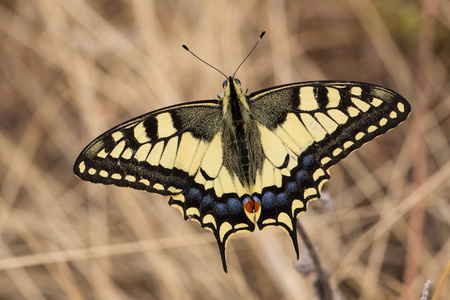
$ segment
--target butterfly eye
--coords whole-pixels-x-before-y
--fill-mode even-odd
[[[225,89],[227,84],[227,80],[226,79],[223,83],[223,88]]]
[[[239,79],[235,78],[235,81],[240,85],[241,85],[241,81]]]

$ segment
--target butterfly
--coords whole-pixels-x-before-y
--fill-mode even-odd
[[[296,228],[296,220],[299,214],[305,211],[309,202],[319,198],[323,184],[330,178],[329,169],[353,151],[369,141],[395,127],[407,118],[411,109],[409,103],[399,94],[389,89],[369,83],[342,81],[320,81],[293,83],[269,88],[249,94],[243,91],[240,81],[233,76],[227,77],[223,85],[224,91],[219,99],[185,103],[164,108],[142,115],[118,125],[102,134],[94,140],[81,152],[74,165],[74,173],[80,178],[90,182],[131,188],[167,196],[169,205],[178,207],[185,219],[194,220],[214,234],[220,251],[224,271],[227,272],[226,255],[226,243],[234,233],[275,226],[282,227],[289,235],[299,258]]]

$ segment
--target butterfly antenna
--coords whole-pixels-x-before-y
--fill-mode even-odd
[[[217,71],[221,74],[226,78],[228,78],[224,73],[217,68],[208,63],[199,57],[190,50],[186,45],[183,45],[181,46],[196,58],[210,67]]]
[[[265,31],[263,31],[260,35],[257,41],[254,46],[249,53],[243,60],[239,65],[233,74],[233,78],[241,66],[247,59],[252,53],[255,49],[262,38],[265,34]]]

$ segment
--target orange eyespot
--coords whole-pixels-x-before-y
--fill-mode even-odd
[[[258,199],[256,198],[251,199],[249,197],[244,200],[244,208],[247,213],[256,213],[258,212],[260,208],[260,204]]]

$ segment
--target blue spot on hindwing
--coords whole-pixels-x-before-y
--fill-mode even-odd
[[[216,209],[218,217],[226,217],[224,216],[228,215],[228,211],[227,206],[226,204],[218,203],[216,205]]]
[[[314,165],[315,162],[313,157],[310,155],[303,157],[302,165],[304,168],[308,168]]]
[[[199,189],[194,187],[192,188],[190,188],[188,192],[188,199],[196,202],[200,202],[201,198],[201,193]]]
[[[279,194],[278,194],[276,198],[277,204],[278,206],[282,206],[287,205],[287,197],[286,192],[284,192]]]
[[[213,205],[214,199],[211,195],[207,195],[202,198],[202,207],[207,208],[207,207],[211,207]]]
[[[230,198],[227,200],[227,204],[228,210],[229,211],[231,215],[237,215],[243,212],[243,207],[240,201],[236,198]]]
[[[262,199],[262,206],[266,209],[270,209],[275,207],[276,206],[276,202],[275,195],[274,193],[270,191],[267,191],[263,194]]]
[[[304,170],[298,170],[295,177],[296,181],[297,182],[299,186],[303,186],[308,179],[307,174],[308,173]]]
[[[286,184],[286,191],[290,194],[292,194],[298,192],[298,187],[296,182],[295,181],[291,181]]]

